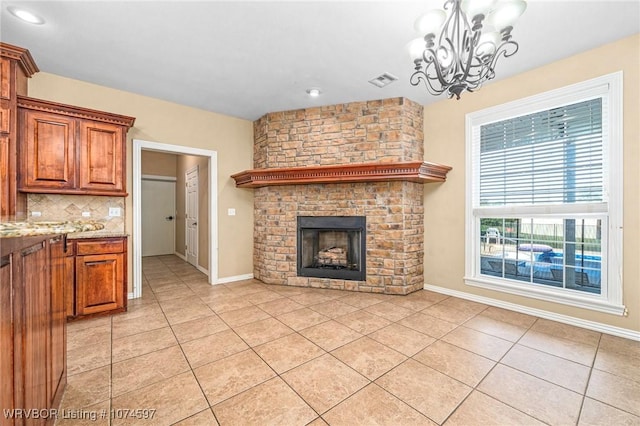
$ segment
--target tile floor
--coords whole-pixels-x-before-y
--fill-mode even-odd
[[[83,420],[61,419],[56,424],[219,425],[436,425],[540,425],[640,425],[640,343],[423,290],[405,297],[264,285],[255,279],[210,287],[201,273],[175,256],[145,258],[143,298],[130,301],[128,313],[71,323],[68,328],[68,386],[60,409],[93,412],[112,409],[117,414],[113,419]],[[147,410],[125,416],[123,409],[154,409],[153,418],[144,420]]]

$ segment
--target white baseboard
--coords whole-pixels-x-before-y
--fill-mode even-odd
[[[218,284],[230,283],[231,282],[246,280],[251,279],[254,277],[252,273],[248,274],[240,275],[218,278],[217,283]]]
[[[432,285],[425,284],[423,289],[456,297],[481,303],[506,309],[551,320],[592,330],[636,341],[640,341],[640,332],[628,329],[605,324],[538,309],[477,295]]]
[[[187,258],[183,255],[180,253],[176,251],[175,253],[174,251],[174,255],[175,255],[186,262],[187,260]]]
[[[196,269],[208,276],[209,274],[209,270],[199,265],[195,265]],[[185,256],[178,252],[174,252],[174,255],[178,257],[182,260],[186,262],[188,262],[186,256]]]
[[[127,298],[130,299],[134,299],[134,294],[133,292],[129,292]]]

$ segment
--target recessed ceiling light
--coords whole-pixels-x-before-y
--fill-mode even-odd
[[[318,88],[308,88],[306,92],[312,97],[317,97],[322,93],[320,89]]]
[[[24,9],[19,8],[15,7],[7,7],[8,11],[13,15],[22,20],[29,23],[39,25],[44,24],[45,20],[39,16],[35,14]]]

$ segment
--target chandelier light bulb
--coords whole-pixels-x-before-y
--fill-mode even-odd
[[[527,6],[525,1],[517,0],[512,0],[508,1],[504,1],[499,3],[497,7],[489,16],[489,21],[492,26],[499,30],[512,26],[515,22],[524,12]]]
[[[490,32],[486,33],[483,33],[478,42],[477,49],[476,51],[478,56],[482,57],[486,57],[488,55],[493,55],[496,51],[500,41],[500,34],[496,32]]]
[[[485,16],[489,13],[496,2],[496,0],[463,0],[461,5],[462,9],[470,20],[476,16],[481,14]]]
[[[423,52],[425,48],[425,42],[423,38],[416,38],[407,44],[406,48],[410,57],[412,61],[423,58]]]
[[[446,18],[446,14],[443,10],[437,9],[433,9],[428,12],[417,19],[413,27],[422,35],[433,33],[439,31]]]
[[[306,92],[312,97],[316,97],[320,96],[321,92],[322,91],[318,88],[308,88]]]

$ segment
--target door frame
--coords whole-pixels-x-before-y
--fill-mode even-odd
[[[189,225],[186,214],[188,208],[189,196],[188,185],[185,191],[185,244],[188,239]],[[199,195],[199,168],[197,164],[185,171],[185,183],[188,183],[188,179],[187,176],[191,173],[196,172],[197,182],[197,192]],[[195,266],[193,263],[192,265],[201,271],[202,269],[198,263],[199,253],[199,243],[196,237],[195,244]],[[199,214],[199,210],[200,204],[198,195],[196,195],[196,209],[195,213],[197,216],[196,227],[199,233],[199,226],[197,222],[200,221]],[[191,263],[189,261],[189,255],[186,249],[185,252],[185,256],[187,263]]]
[[[218,246],[217,175],[217,152],[210,150],[137,139],[133,139],[133,180],[132,184],[133,200],[133,223],[132,236],[133,268],[132,272],[133,282],[133,292],[129,294],[129,298],[138,298],[142,296],[142,262],[141,229],[141,184],[142,170],[141,166],[142,156],[142,150],[161,152],[182,155],[194,155],[208,158],[209,230],[209,257],[208,282],[215,285],[218,281]]]
[[[142,181],[146,180],[147,181],[166,182],[173,183],[174,191],[174,208],[172,214],[174,218],[174,223],[172,237],[173,243],[172,248],[175,253],[176,231],[176,223],[175,218],[177,214],[176,207],[176,193],[177,177],[153,175],[143,174],[141,176],[141,196],[142,194]],[[142,217],[142,212],[143,208],[142,203],[140,203],[141,209],[141,219]]]

